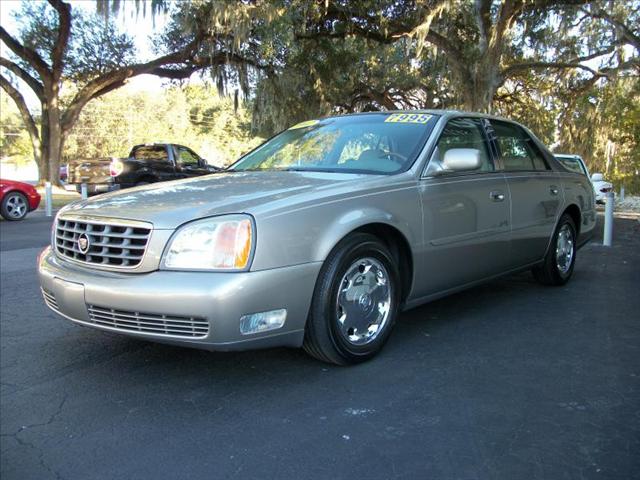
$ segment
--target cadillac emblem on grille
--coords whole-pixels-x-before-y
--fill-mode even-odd
[[[79,236],[77,241],[78,245],[78,248],[81,253],[86,254],[88,251],[90,247],[90,241],[88,236],[84,233]]]

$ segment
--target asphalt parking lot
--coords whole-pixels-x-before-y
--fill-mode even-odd
[[[23,222],[0,223],[1,276],[0,349],[1,479],[285,478],[452,479],[630,479],[640,471],[640,223],[636,218],[616,219],[613,248],[599,247],[597,238],[579,252],[573,280],[563,288],[539,287],[528,273],[511,276],[404,313],[383,353],[371,362],[356,367],[339,368],[321,364],[297,350],[283,349],[237,353],[213,353],[143,342],[76,326],[48,311],[41,300],[35,272],[35,255],[48,243],[50,220],[35,214]]]

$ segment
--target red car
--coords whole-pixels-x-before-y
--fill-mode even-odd
[[[9,180],[0,179],[0,214],[4,219],[12,221],[23,219],[29,212],[37,208],[41,200],[41,196],[32,185],[26,183]]]

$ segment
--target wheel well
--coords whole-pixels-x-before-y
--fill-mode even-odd
[[[581,213],[579,207],[574,204],[571,204],[566,208],[564,212],[571,216],[572,220],[573,220],[576,227],[576,235],[579,235],[581,227]]]
[[[10,194],[15,193],[17,193],[21,195],[26,198],[27,198],[27,195],[23,192],[21,190],[15,189],[11,189],[13,190],[6,191],[3,195],[3,199]]]
[[[381,240],[388,248],[398,263],[398,269],[401,277],[402,295],[402,302],[405,301],[411,289],[413,278],[413,260],[409,243],[404,235],[396,228],[387,224],[381,223],[372,223],[360,227],[350,233],[358,232],[372,234]]]

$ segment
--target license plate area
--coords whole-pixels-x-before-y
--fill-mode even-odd
[[[80,283],[72,282],[55,277],[53,280],[53,290],[60,312],[71,318],[84,321],[88,321],[88,314],[85,301],[84,285]]]

